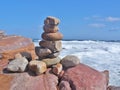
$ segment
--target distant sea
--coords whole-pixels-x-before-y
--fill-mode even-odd
[[[71,55],[75,55],[79,57],[80,58],[80,62],[90,66],[91,67],[92,67],[100,71],[109,70],[110,76],[110,82],[109,84],[111,85],[120,86],[120,40],[108,40],[110,41],[106,40],[76,40],[72,39],[74,40],[63,40],[62,42],[62,46],[63,48],[61,52],[60,57],[63,58],[65,56],[70,54]],[[36,47],[37,45],[38,47],[38,44],[39,40],[33,40]]]

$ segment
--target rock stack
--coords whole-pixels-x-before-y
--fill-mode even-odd
[[[41,36],[43,40],[42,39],[39,43],[40,47],[36,47],[35,49],[36,53],[39,58],[39,60],[44,61],[47,65],[48,68],[50,66],[56,64],[60,62],[60,58],[58,57],[60,52],[62,48],[62,45],[61,40],[63,37],[63,36],[59,31],[58,25],[60,22],[61,21],[57,18],[50,16],[49,16],[44,20],[44,24],[43,29],[44,31],[42,35]]]

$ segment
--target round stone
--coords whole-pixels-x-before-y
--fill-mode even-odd
[[[44,20],[44,24],[47,25],[58,25],[60,22],[61,21],[57,18],[52,16],[49,16]]]
[[[75,66],[79,64],[80,63],[80,59],[76,56],[72,55],[69,55],[65,56],[61,61],[61,65],[62,63],[63,67],[67,68]]]
[[[42,37],[44,40],[53,41],[62,40],[63,36],[60,32],[55,32],[57,33],[44,33],[43,32]]]
[[[55,33],[59,30],[58,26],[45,25],[43,27],[44,32],[49,33]]]

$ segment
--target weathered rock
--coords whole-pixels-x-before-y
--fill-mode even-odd
[[[21,52],[19,53],[23,56],[21,57],[25,57],[28,61],[30,61],[32,60],[32,56],[31,53],[27,52]],[[36,58],[36,57],[35,56],[35,58]]]
[[[58,63],[59,64],[54,65],[52,69],[52,72],[57,75],[59,75],[62,70],[63,69],[62,64]]]
[[[109,72],[110,71],[106,70],[102,72],[102,74],[103,72],[106,78],[107,83],[106,83],[108,86],[109,82]]]
[[[14,58],[17,59],[22,58],[22,55],[20,53],[16,53],[18,54],[15,54]]]
[[[72,90],[106,90],[107,88],[107,84],[106,75],[105,77],[104,73],[102,73],[92,68],[91,68],[88,66],[80,63],[80,64],[74,67],[67,69],[67,70],[64,74],[62,78],[61,82],[64,81],[70,82],[69,83],[70,85]],[[67,86],[64,86],[65,89]]]
[[[0,61],[3,57],[0,53]]]
[[[72,55],[68,55],[66,56],[61,60],[61,64],[62,64],[64,68],[67,68],[75,66],[79,64],[80,63],[80,59],[76,56]]]
[[[42,59],[46,57],[52,53],[50,49],[46,48],[39,47],[35,47],[35,49],[36,55],[40,58],[38,59]]]
[[[0,60],[0,73],[1,75],[4,71],[4,70],[7,66],[9,61],[7,60]]]
[[[65,71],[63,69],[58,76],[60,80],[63,76]]]
[[[58,41],[49,41],[43,40],[39,42],[39,44],[41,47],[48,48],[53,52],[61,51],[62,49],[62,44],[60,40]]]
[[[69,82],[65,81],[61,81],[59,85],[59,90],[74,90],[72,89],[71,88]],[[82,90],[82,89],[81,88],[81,90]]]
[[[0,54],[3,56],[1,60],[15,59],[14,58],[15,54],[22,52],[27,52],[31,54],[32,55],[32,59],[34,59],[36,56],[34,46],[34,44],[31,39],[26,38],[19,36],[7,36],[1,39],[0,40]]]
[[[10,89],[11,85],[11,81],[12,81],[14,77],[10,75],[6,75],[0,74],[0,90],[12,90]]]
[[[10,61],[7,67],[8,72],[9,71],[16,72],[24,72],[28,63],[28,60],[24,57],[20,57],[22,58],[13,59],[15,60]]]
[[[52,33],[45,33],[45,32],[42,34],[42,38],[45,40],[52,41],[62,40],[63,36],[60,32]]]
[[[44,24],[47,25],[58,25],[60,21],[58,18],[52,16],[48,16],[44,21]]]
[[[4,75],[5,74],[0,74],[0,90],[57,90],[58,79],[57,76],[54,75],[49,73],[44,74],[37,76],[31,76],[27,73],[12,73],[14,74],[10,74]]]
[[[109,90],[120,90],[120,85],[119,87],[115,86],[110,86],[106,89]]]
[[[50,58],[42,59],[42,61],[46,63],[47,67],[49,67],[56,64],[60,62],[61,59],[58,57],[56,58]]]
[[[43,27],[44,32],[49,33],[55,33],[59,30],[58,26],[45,25]]]
[[[60,52],[54,52],[52,53],[46,57],[50,58],[55,58],[59,56],[60,54]]]
[[[29,66],[30,70],[34,71],[37,75],[39,75],[45,72],[47,69],[46,63],[42,61],[32,60],[29,64]]]

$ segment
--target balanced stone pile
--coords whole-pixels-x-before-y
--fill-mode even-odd
[[[43,40],[42,39],[39,43],[40,47],[36,47],[35,49],[36,53],[40,60],[45,62],[47,65],[48,68],[50,66],[56,64],[59,62],[60,62],[60,58],[58,57],[62,48],[62,45],[61,40],[63,37],[63,35],[57,30],[59,30],[58,25],[60,22],[61,21],[57,18],[50,16],[49,16],[44,20],[44,24],[43,29],[44,31],[42,35],[41,36]]]

